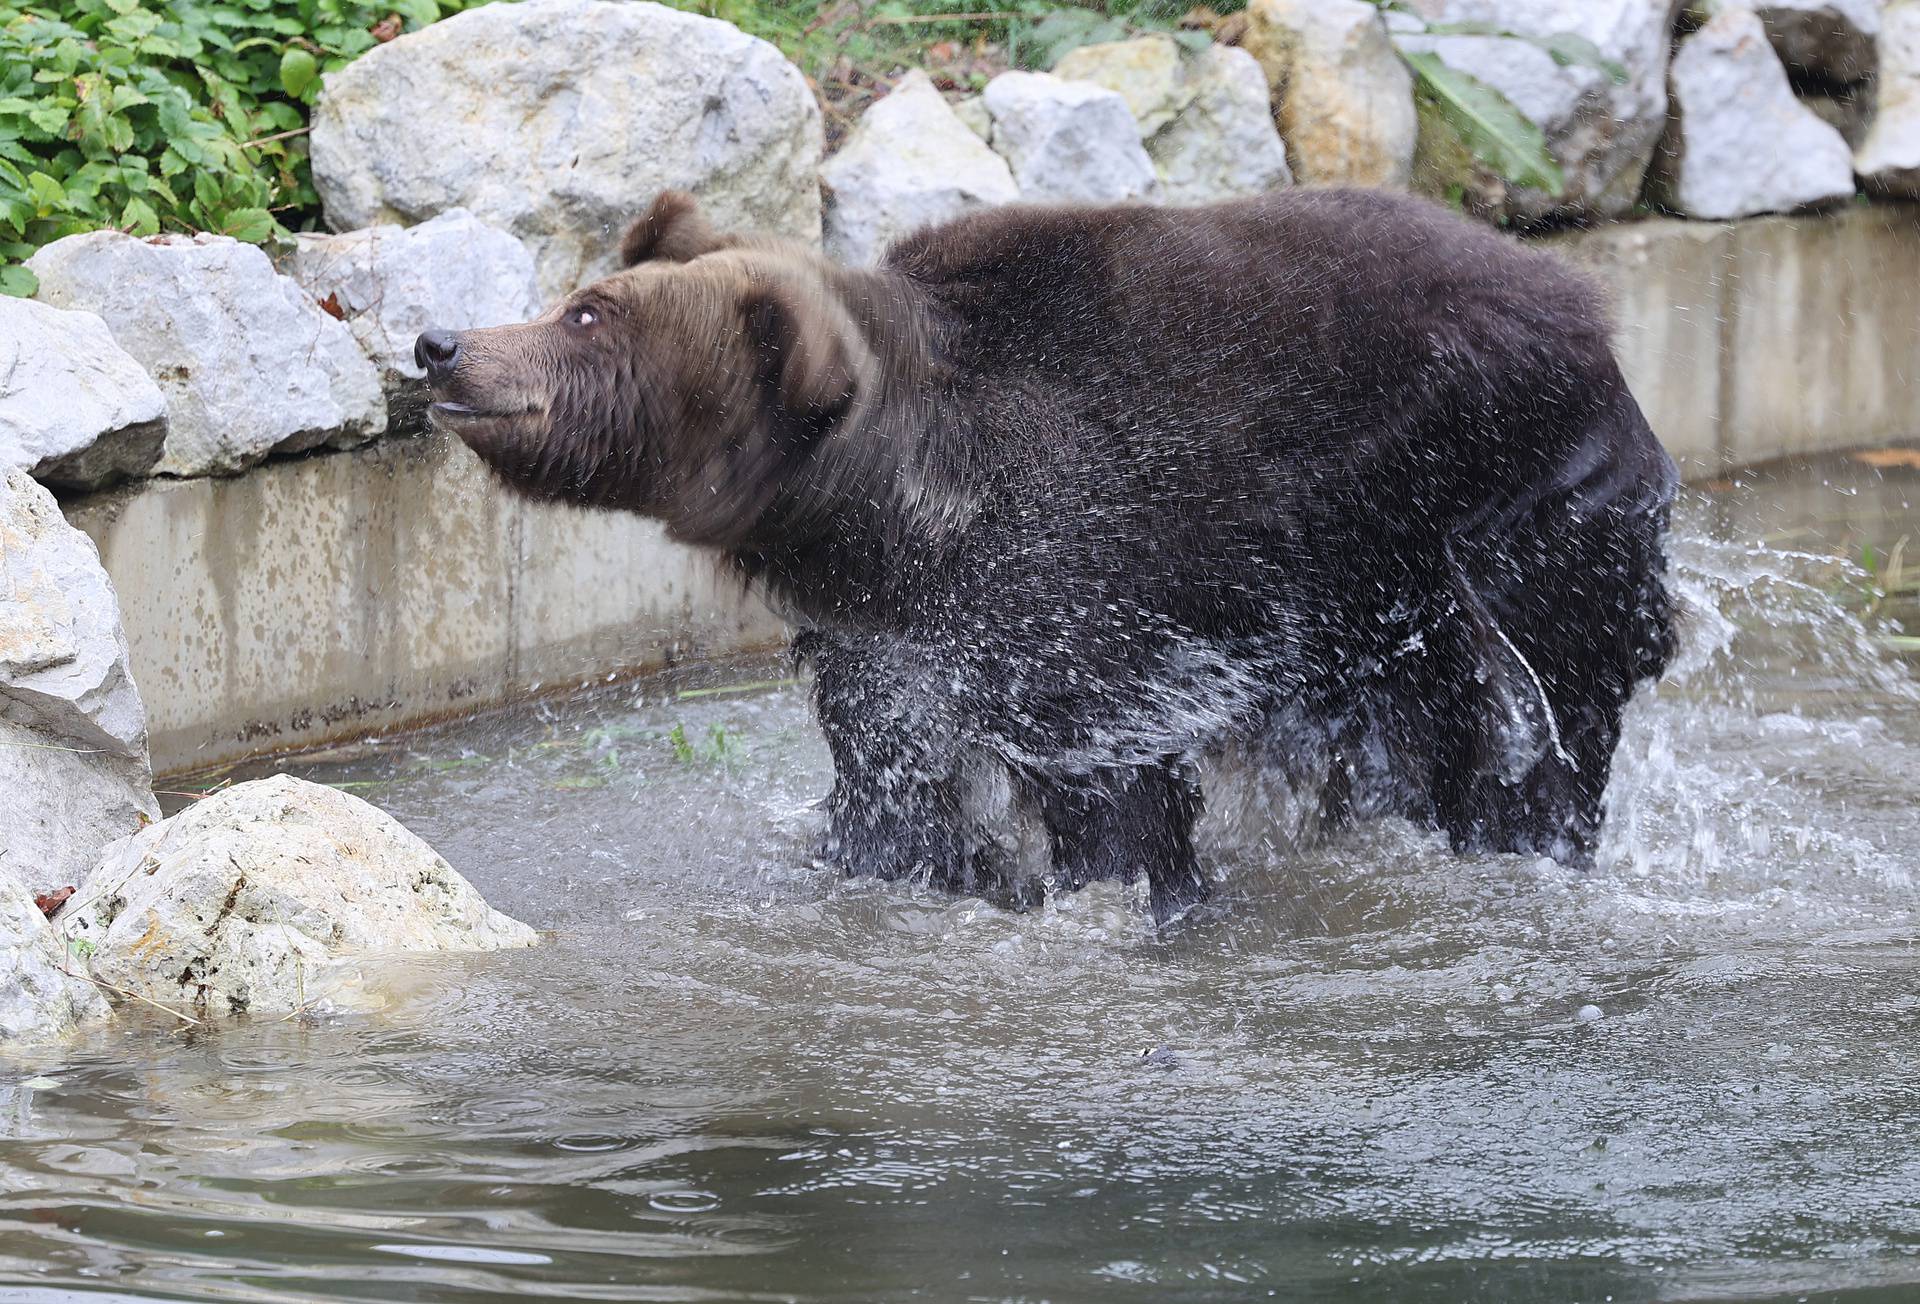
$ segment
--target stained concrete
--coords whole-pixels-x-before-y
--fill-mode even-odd
[[[155,769],[172,771],[468,712],[527,693],[779,642],[781,627],[710,559],[669,543],[651,521],[524,501],[502,491],[470,452],[451,440],[423,439],[268,464],[236,478],[155,481],[67,505],[70,520],[94,539],[121,597],[136,679],[147,707]]]
[[[522,694],[778,643],[780,625],[706,559],[669,543],[651,522],[526,502],[504,493],[465,449],[444,440],[400,440],[365,449],[269,464],[234,479],[155,480],[67,505],[71,520],[95,539],[124,605],[135,675],[148,709],[156,769],[179,770],[480,709]],[[1693,479],[1773,457],[1920,437],[1920,205],[1875,204],[1821,215],[1714,224],[1653,220],[1560,236],[1546,242],[1592,267],[1612,294],[1622,366],[1654,425]]]
[[[1650,221],[1591,230],[1551,242],[1554,247],[1588,265],[1607,285],[1614,322],[1615,351],[1630,386],[1660,437],[1690,479],[1717,473],[1721,465],[1720,353],[1726,336],[1727,287],[1732,268],[1731,238],[1726,224]]]
[[[1824,214],[1714,224],[1655,219],[1588,230],[1545,242],[1593,268],[1612,294],[1616,324],[1616,347],[1630,386],[1689,479],[1783,457],[1920,438],[1920,204],[1876,203],[1849,205]]]

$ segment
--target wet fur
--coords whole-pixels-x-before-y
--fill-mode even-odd
[[[1007,891],[1003,868],[968,820],[968,774],[982,764],[1004,767],[1047,828],[1060,884],[1145,875],[1162,918],[1207,894],[1190,835],[1201,806],[1195,763],[1228,742],[1319,784],[1332,818],[1397,813],[1446,830],[1457,849],[1540,852],[1577,865],[1591,860],[1623,702],[1671,653],[1661,545],[1676,475],[1618,374],[1596,292],[1562,263],[1415,200],[1367,192],[1300,190],[1205,208],[997,209],[917,233],[875,270],[844,269],[798,247],[716,235],[683,197],[662,197],[623,244],[635,267],[569,300],[596,305],[605,329],[571,340],[553,314],[528,327],[470,333],[472,356],[448,394],[546,394],[539,414],[461,431],[502,474],[529,492],[658,515],[677,537],[717,549],[795,620],[836,769],[828,850],[850,873],[920,876],[958,891]]]

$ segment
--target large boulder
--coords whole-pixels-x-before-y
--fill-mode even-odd
[[[116,344],[102,319],[92,313],[65,311],[26,299],[0,296],[0,444],[0,470],[24,466],[43,482],[65,490],[87,490],[146,473],[159,459],[166,433],[166,404],[161,392],[139,364]]]
[[[1478,179],[1493,190],[1497,210],[1524,221],[1564,215],[1615,217],[1626,214],[1639,199],[1644,180],[1667,120],[1667,65],[1678,0],[1407,0],[1407,8],[1430,24],[1481,23],[1535,40],[1485,35],[1433,35],[1401,26],[1394,36],[1404,49],[1433,52],[1446,64],[1493,87],[1540,128],[1566,180],[1559,198],[1532,187],[1509,187],[1488,176]],[[1626,74],[1617,82],[1608,70],[1578,60],[1562,65],[1538,42],[1564,35],[1582,38]]]
[[[76,883],[105,845],[132,832],[159,813],[151,792],[144,709],[132,679],[117,598],[90,539],[67,523],[50,493],[19,468],[0,475],[0,789],[6,808],[0,819],[0,875],[41,891]]]
[[[404,953],[493,950],[534,945],[534,930],[490,908],[475,889],[430,847],[380,810],[344,792],[285,776],[235,785],[112,847],[55,921],[68,942],[86,942],[91,973],[112,986],[167,1006],[215,1013],[270,1012],[378,999],[359,961]]]
[[[1255,0],[1248,6],[1242,45],[1257,61],[1271,87],[1272,100],[1294,178],[1300,183],[1405,188],[1411,173],[1418,128],[1410,73],[1392,46],[1379,9],[1363,0]]]
[[[993,78],[980,97],[992,123],[990,143],[1007,161],[1023,200],[1060,203],[1107,203],[1149,198],[1157,191],[1157,177],[1127,103],[1119,94],[1088,82],[1072,81],[1046,73],[1010,71]]]
[[[262,250],[223,236],[207,234],[140,239],[110,230],[62,238],[37,252],[28,263],[40,280],[39,299],[57,307],[90,311],[103,318],[115,341],[154,377],[167,401],[169,428],[158,472],[182,477],[236,472],[275,454],[362,444],[385,430],[386,416],[377,373],[344,325],[326,313],[292,281],[278,274]]]
[[[105,1001],[93,985],[80,975],[83,959],[67,956],[62,942],[25,886],[0,872],[0,1044],[54,1040],[109,1012]]]
[[[1068,53],[1054,68],[1059,77],[1094,83],[1120,95],[1131,112],[1158,177],[1160,199],[1171,204],[1199,204],[1261,193],[1292,183],[1285,147],[1272,117],[1267,82],[1257,62],[1243,49],[1215,45],[1191,54],[1169,36],[1153,35],[1132,40],[1081,47]]]
[[[1920,0],[1890,0],[1884,11],[1882,28],[1878,42],[1878,109],[1871,126],[1855,157],[1855,169],[1863,185],[1873,192],[1920,200]]]
[[[951,110],[925,73],[915,70],[901,79],[891,92],[868,109],[839,151],[821,169],[827,196],[826,247],[835,257],[854,264],[875,262],[894,239],[927,225],[949,220],[973,209],[1012,202],[1021,196],[1006,162]]]
[[[281,268],[326,309],[339,315],[380,372],[388,395],[390,433],[416,434],[422,431],[425,402],[424,369],[414,361],[415,339],[429,327],[463,330],[527,321],[542,310],[532,255],[519,239],[457,208],[412,227],[381,226],[340,234],[302,234]]]
[[[534,253],[542,295],[550,300],[615,270],[620,231],[662,188],[688,188],[722,230],[757,230],[817,241],[820,230],[818,171],[823,140],[821,113],[803,75],[772,46],[724,22],[649,4],[600,0],[530,0],[477,7],[380,46],[327,76],[313,115],[311,167],[328,223],[337,230],[416,222],[459,207],[523,239]]]
[[[1854,194],[1852,152],[1840,132],[1794,98],[1788,78],[1759,18],[1753,12],[1729,6],[1681,42],[1672,62],[1673,119],[1660,151],[1656,190],[1669,207],[1688,216],[1722,220],[1785,211]]]

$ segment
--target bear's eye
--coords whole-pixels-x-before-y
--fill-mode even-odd
[[[575,326],[584,328],[593,326],[598,320],[597,314],[592,308],[582,307],[574,310],[568,317],[569,323]]]

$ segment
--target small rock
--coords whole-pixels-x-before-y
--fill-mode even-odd
[[[380,369],[387,392],[392,433],[416,434],[424,430],[424,371],[414,360],[414,341],[428,327],[464,330],[522,322],[540,314],[541,304],[532,255],[518,239],[456,208],[413,227],[383,226],[335,235],[303,234],[281,268],[324,307],[336,308],[362,349]]]
[[[1575,1015],[1576,1021],[1583,1024],[1599,1021],[1604,1018],[1604,1013],[1598,1005],[1586,1004],[1579,1008]]]
[[[953,113],[925,73],[915,70],[901,79],[890,93],[869,108],[840,150],[821,169],[827,192],[826,247],[836,258],[855,264],[876,262],[890,242],[916,229],[951,219],[977,208],[1013,202],[1021,196],[1006,162]]]
[[[992,128],[992,119],[979,95],[971,95],[951,103],[952,112],[964,125],[984,142],[990,140]]]
[[[1681,42],[1670,71],[1675,116],[1661,150],[1656,190],[1670,207],[1691,217],[1721,220],[1785,211],[1854,194],[1852,154],[1840,133],[1795,99],[1786,74],[1758,18],[1750,11],[1728,7]]]
[[[389,816],[350,794],[286,776],[235,785],[109,848],[56,924],[65,937],[93,941],[92,971],[106,982],[163,1005],[216,1013],[290,1011],[321,1003],[365,1002],[367,977],[354,960],[408,952],[473,951],[532,946],[534,930],[493,910],[445,860]]]
[[[45,891],[78,881],[108,843],[125,836],[159,813],[152,795],[144,709],[131,677],[118,599],[90,538],[67,524],[50,492],[18,468],[0,474],[0,791],[7,806],[0,829],[0,878],[22,885],[28,908],[35,909],[30,890]]]
[[[1668,119],[1667,68],[1677,0],[1419,0],[1408,0],[1408,8],[1430,24],[1481,23],[1542,40],[1563,34],[1584,38],[1605,58],[1625,69],[1626,81],[1616,83],[1608,72],[1580,61],[1562,65],[1536,43],[1503,36],[1457,35],[1433,36],[1399,27],[1393,39],[1405,49],[1434,52],[1445,63],[1496,89],[1543,131],[1549,150],[1565,174],[1565,188],[1559,197],[1531,187],[1512,187],[1483,169],[1473,188],[1490,190],[1494,212],[1527,221],[1556,216],[1622,217],[1639,201],[1645,176]]]
[[[1134,118],[1157,175],[1161,201],[1176,204],[1201,204],[1261,193],[1292,184],[1285,148],[1272,117],[1266,80],[1257,62],[1245,50],[1217,45],[1193,55],[1168,36],[1153,35],[1133,40],[1082,47],[1067,54],[1054,69],[1059,77],[1095,83],[1122,96]]]
[[[66,237],[39,250],[27,263],[40,280],[38,299],[58,307],[98,313],[116,342],[153,376],[167,401],[170,424],[158,473],[185,476],[232,473],[277,454],[364,443],[385,429],[386,416],[377,373],[344,325],[323,311],[293,281],[276,273],[262,250],[226,237],[208,234],[140,239],[110,230]]]
[[[1301,183],[1403,188],[1409,183],[1418,130],[1410,73],[1392,46],[1379,9],[1363,0],[1254,0],[1248,7],[1242,46],[1256,59],[1268,82],[1294,178]]]
[[[721,21],[652,4],[586,0],[531,0],[475,7],[381,45],[327,76],[312,119],[311,168],[329,225],[338,230],[418,222],[458,207],[524,240],[535,258],[542,297],[548,301],[615,270],[620,232],[657,192],[670,187],[690,190],[719,230],[760,231],[817,241],[820,233],[819,165],[823,141],[821,112],[805,78],[775,47]]]
[[[542,310],[532,256],[520,240],[456,208],[412,227],[380,226],[339,234],[302,234],[282,268],[317,301],[331,300],[364,350],[385,373],[414,380],[425,376],[413,357],[417,335],[432,326],[463,330],[527,321]]]
[[[26,889],[8,875],[0,874],[0,1043],[48,1041],[68,1035],[87,1022],[105,1015],[109,1007],[90,982],[69,974],[61,942],[33,902]],[[21,1086],[58,1086],[52,1080],[30,1079]],[[78,960],[71,967],[78,972]]]
[[[1878,110],[1855,157],[1855,169],[1866,189],[1891,196],[1920,199],[1920,0],[1891,0],[1885,7],[1878,43]]]
[[[1090,83],[1069,81],[1051,74],[1014,71],[995,77],[982,92],[982,102],[993,121],[991,146],[1005,158],[1023,199],[1046,203],[1091,203],[1118,202],[1149,197],[1156,191],[1156,173],[1125,100],[1116,93]]]
[[[32,300],[0,296],[0,424],[0,470],[23,466],[42,482],[64,490],[89,490],[147,472],[159,458],[166,433],[166,402],[149,375],[115,343],[104,322],[93,313],[64,311]]]

